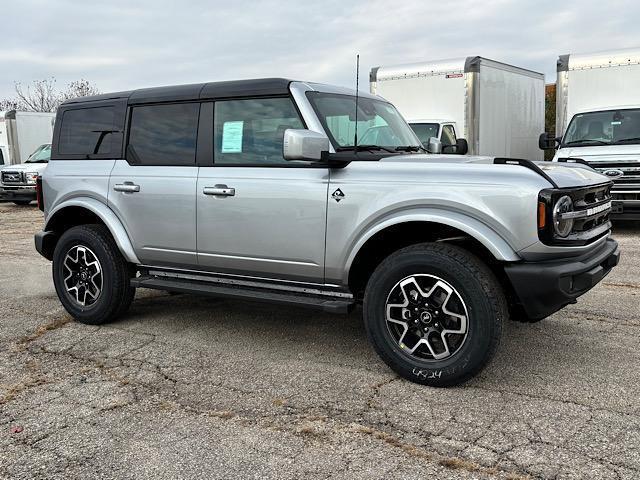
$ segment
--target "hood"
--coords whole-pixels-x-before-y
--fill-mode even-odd
[[[21,171],[38,172],[42,172],[46,167],[48,163],[22,163],[24,164],[7,165],[0,167],[0,170]]]
[[[587,166],[579,164],[562,164],[555,162],[535,162],[560,188],[581,187],[605,183],[610,181],[610,179]],[[410,154],[383,158],[381,161],[390,162],[404,162],[432,164],[459,164],[463,169],[465,165],[484,165],[488,168],[503,171],[507,169],[521,169],[523,175],[532,175],[540,176],[535,172],[525,167],[514,165],[493,165],[494,157],[454,155]]]
[[[579,147],[567,147],[559,149],[554,156],[554,161],[560,158],[581,158],[588,161],[608,163],[619,162],[640,162],[640,145],[631,145],[610,145]]]

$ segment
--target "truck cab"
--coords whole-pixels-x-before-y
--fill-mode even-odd
[[[433,137],[440,142],[441,148],[441,152],[436,153],[460,154],[463,155],[468,153],[468,146],[465,139],[459,138],[456,136],[457,126],[455,121],[446,119],[416,119],[414,120],[408,120],[409,125],[422,143],[428,150],[431,148],[429,143]]]
[[[561,162],[582,161],[614,181],[612,192],[612,215],[619,219],[640,220],[640,105],[627,105],[623,106],[606,106],[579,111],[571,119],[563,136],[556,138],[544,134],[540,139],[540,148],[558,148],[552,161]]]

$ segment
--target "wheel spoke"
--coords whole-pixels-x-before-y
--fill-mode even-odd
[[[83,245],[76,245],[68,250],[63,261],[62,269],[63,271],[63,282],[69,296],[73,301],[82,306],[90,306],[98,299],[101,293],[103,282],[103,278],[101,265],[95,253],[89,248]]]
[[[468,320],[466,307],[459,293],[446,281],[436,276],[425,274],[418,274],[404,278],[393,287],[387,299],[386,308],[386,321],[389,332],[404,352],[424,360],[437,360],[449,357],[457,352],[463,344],[468,332]],[[450,324],[455,323],[455,328]]]

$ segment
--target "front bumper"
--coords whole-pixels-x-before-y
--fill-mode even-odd
[[[0,188],[0,200],[8,201],[21,200],[36,200],[37,198],[35,186],[31,186],[9,187],[4,186]]]
[[[506,265],[505,270],[517,297],[529,319],[536,320],[544,318],[559,310],[592,288],[604,278],[619,261],[620,252],[617,242],[612,239],[608,239],[603,246],[594,252],[590,252],[582,256],[568,259],[539,262],[525,262]]]
[[[622,200],[615,198],[623,196],[621,194],[617,196],[613,194],[611,217],[614,220],[640,220],[640,195],[634,195],[639,199],[631,200]]]

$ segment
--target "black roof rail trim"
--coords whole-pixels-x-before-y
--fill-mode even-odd
[[[556,182],[540,168],[537,164],[532,161],[527,159],[506,158],[498,157],[500,158],[495,158],[493,163],[497,165],[517,165],[522,166],[531,170],[537,173],[544,178],[555,188],[559,188]]]

